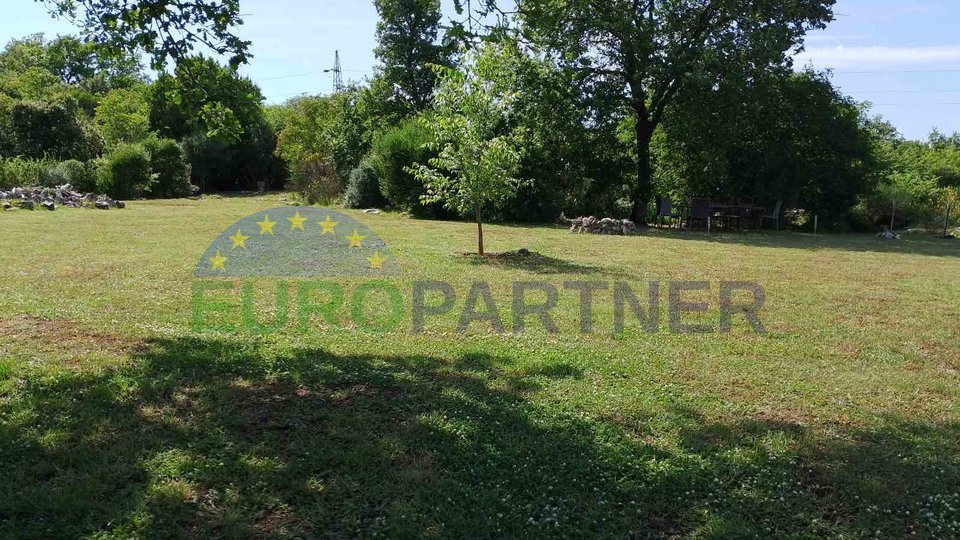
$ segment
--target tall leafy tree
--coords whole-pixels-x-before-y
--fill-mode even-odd
[[[197,47],[203,47],[219,56],[228,58],[230,67],[235,68],[249,60],[249,42],[238,37],[234,30],[242,24],[239,0],[33,0],[49,7],[52,13],[71,20],[81,28],[85,40],[116,54],[142,51],[149,57],[152,68],[162,72],[171,60],[185,71],[184,81],[191,85],[196,82],[194,93],[198,93],[205,106],[201,108],[212,131],[235,134],[235,125],[231,120],[241,114],[203,93],[203,81],[195,80],[189,65],[197,55]]]
[[[167,137],[178,139],[198,131],[227,144],[234,142],[242,137],[247,126],[253,126],[263,115],[262,104],[263,98],[260,88],[249,79],[242,77],[232,68],[220,65],[213,59],[201,57],[191,57],[180,61],[173,75],[161,75],[151,88],[151,123],[154,130]]]
[[[95,123],[109,148],[115,147],[121,144],[129,144],[141,142],[150,133],[150,107],[144,86],[135,88],[122,88],[113,90],[106,95],[97,106],[95,116]]]
[[[710,197],[718,194],[745,199],[773,208],[777,201],[818,214],[821,226],[845,227],[849,211],[863,195],[871,191],[882,175],[884,164],[878,151],[874,129],[859,105],[836,90],[824,74],[809,71],[798,73],[785,68],[781,71],[762,76],[730,78],[717,85],[711,80],[691,80],[668,112],[670,120],[662,126],[654,140],[653,150],[657,187],[673,194]]]
[[[656,129],[663,121],[669,107],[692,75],[722,80],[733,65],[762,70],[787,63],[788,52],[800,45],[806,32],[812,28],[822,28],[832,17],[833,0],[605,0],[524,0],[519,3],[519,12],[527,38],[551,51],[560,59],[606,84],[598,85],[630,110],[634,118],[637,161],[637,179],[633,191],[633,219],[642,223],[652,192],[652,175],[650,144]]]
[[[421,111],[428,107],[436,82],[436,76],[430,65],[446,65],[448,55],[444,47],[438,43],[441,15],[440,0],[375,0],[375,5],[380,17],[376,32],[378,44],[374,52],[382,64],[382,78],[392,85],[403,101],[414,111]]]

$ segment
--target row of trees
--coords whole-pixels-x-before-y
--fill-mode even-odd
[[[286,178],[286,165],[275,154],[277,139],[258,87],[229,68],[209,59],[194,57],[181,59],[174,71],[150,81],[136,57],[69,36],[48,40],[39,34],[10,42],[0,54],[0,188],[38,182],[44,184],[71,182],[77,189],[102,191],[116,197],[157,196],[187,196],[197,187],[210,191],[256,188],[260,181],[280,189]],[[154,164],[145,168],[133,162]],[[173,159],[176,165],[161,166]],[[110,174],[122,169],[123,175]]]
[[[150,23],[160,31],[151,33],[136,2],[87,6],[126,23],[120,28],[102,28],[103,17],[80,20],[95,43],[40,43],[45,62],[24,61],[20,42],[9,45],[0,64],[0,81],[12,72],[20,85],[40,89],[57,88],[56,95],[8,92],[0,106],[0,129],[12,129],[15,148],[0,148],[0,155],[87,160],[157,137],[178,141],[192,167],[192,181],[203,190],[252,189],[258,181],[277,188],[288,180],[311,201],[341,198],[350,206],[390,206],[422,216],[458,216],[470,219],[553,220],[560,214],[621,214],[645,222],[653,193],[747,199],[772,207],[775,200],[820,216],[821,225],[870,227],[889,220],[895,199],[902,220],[930,221],[957,195],[957,138],[934,133],[927,142],[904,141],[890,126],[835,89],[826,74],[792,69],[791,58],[808,30],[825,26],[832,18],[832,0],[750,1],[613,0],[602,4],[586,0],[524,0],[508,13],[484,0],[457,6],[459,18],[442,30],[439,0],[374,0],[381,19],[377,29],[379,70],[372,79],[332,96],[299,97],[279,106],[264,107],[259,89],[232,69],[246,59],[246,44],[231,32],[240,20],[233,2],[205,11],[199,1],[151,0]],[[127,52],[134,46],[147,51],[155,69],[174,59],[175,69],[149,84]],[[230,67],[188,53],[197,42],[231,58]],[[62,62],[62,51],[90,47],[86,62]],[[50,140],[38,142],[28,128],[45,123],[57,129],[39,129]],[[26,102],[45,120],[24,120]],[[50,2],[69,15],[67,3]],[[58,77],[56,86],[35,81]],[[182,34],[183,24],[202,31]],[[63,65],[95,65],[89,71]]]
[[[820,216],[820,224],[837,228],[866,227],[889,222],[892,194],[906,193],[910,201],[897,223],[931,223],[955,194],[960,163],[948,148],[950,139],[908,143],[888,124],[835,89],[826,73],[794,70],[790,59],[808,29],[823,27],[831,18],[831,2],[617,2],[601,7],[585,0],[554,3],[531,0],[520,4],[511,24],[489,28],[479,22],[498,12],[495,4],[482,8],[472,34],[461,23],[439,38],[440,6],[436,1],[377,0],[382,19],[378,30],[380,71],[368,85],[331,97],[301,98],[288,105],[292,120],[307,127],[314,144],[290,131],[281,135],[281,152],[293,162],[330,164],[310,171],[335,174],[337,181],[309,191],[328,198],[345,191],[347,203],[354,206],[390,205],[422,215],[452,213],[471,220],[478,215],[514,220],[553,220],[561,212],[626,214],[643,223],[648,217],[652,193],[670,194],[678,199],[700,196],[746,199],[773,207],[776,202]]]

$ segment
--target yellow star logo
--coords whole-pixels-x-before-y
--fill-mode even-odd
[[[260,226],[260,234],[261,236],[267,233],[274,235],[273,227],[278,223],[269,221],[269,215],[265,215],[264,221],[256,223]]]
[[[299,211],[297,211],[295,217],[287,218],[291,223],[291,231],[298,229],[305,232],[304,223],[308,218],[301,218]]]
[[[241,248],[246,249],[245,241],[251,237],[243,235],[239,228],[236,235],[229,237],[233,242],[233,249]]]
[[[332,221],[330,215],[327,215],[325,222],[318,222],[319,225],[321,225],[322,229],[321,235],[329,233],[335,235],[335,227],[340,223]]]
[[[387,259],[381,257],[379,251],[375,251],[373,257],[367,259],[371,264],[370,269],[378,269],[382,270],[384,263]]]
[[[359,235],[357,229],[355,229],[353,235],[346,237],[349,242],[349,248],[357,247],[358,248],[362,248],[362,241],[367,237]]]
[[[209,259],[212,264],[211,270],[215,270],[219,268],[220,270],[225,271],[225,263],[227,260],[227,258],[222,257],[221,252],[217,251],[215,256]]]

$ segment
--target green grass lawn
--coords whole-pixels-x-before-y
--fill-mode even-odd
[[[393,282],[409,301],[413,281],[442,279],[455,285],[460,307],[474,280],[487,280],[508,326],[513,281],[625,281],[641,292],[650,280],[704,280],[715,286],[700,298],[715,303],[720,280],[752,280],[766,287],[765,335],[756,335],[738,318],[731,334],[647,334],[634,323],[623,334],[612,333],[613,295],[599,292],[595,304],[596,334],[580,336],[577,295],[561,289],[557,336],[532,327],[524,335],[493,335],[477,322],[466,336],[455,333],[458,312],[431,319],[424,335],[411,334],[409,318],[387,334],[364,333],[345,320],[339,329],[320,324],[303,336],[290,327],[274,335],[194,333],[191,324],[192,270],[211,241],[237,219],[284,203],[272,197],[138,202],[121,211],[0,212],[0,538],[271,537],[623,537],[957,538],[960,532],[960,244],[917,235],[888,243],[869,235],[813,236],[791,233],[714,234],[652,230],[633,237],[593,237],[544,226],[487,226],[488,251],[530,249],[544,258],[484,261],[458,255],[475,247],[473,225],[346,212],[380,233],[405,272]],[[255,280],[257,314],[264,320],[273,312],[272,280]],[[716,325],[712,311],[695,318]],[[358,281],[344,279],[348,294]],[[222,295],[239,306],[240,295]]]

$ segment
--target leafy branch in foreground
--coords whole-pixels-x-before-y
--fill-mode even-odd
[[[98,44],[129,51],[141,50],[151,57],[151,66],[161,72],[171,58],[176,63],[192,55],[196,45],[205,46],[218,55],[229,57],[230,66],[236,67],[248,61],[250,42],[240,39],[232,30],[242,24],[239,12],[239,0],[35,0],[49,7],[53,15],[68,18],[81,28],[86,38]]]

